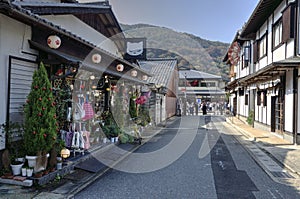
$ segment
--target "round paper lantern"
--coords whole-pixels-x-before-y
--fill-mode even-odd
[[[136,70],[132,70],[131,72],[131,76],[136,77],[137,75],[137,71]]]
[[[142,80],[146,81],[148,78],[148,76],[147,75],[143,75],[142,78]]]
[[[102,58],[101,55],[96,53],[97,54],[93,54],[92,57],[92,62],[97,64],[100,63]]]
[[[117,71],[122,72],[124,69],[124,65],[122,64],[118,64],[116,67]]]
[[[50,35],[47,40],[47,43],[50,48],[56,49],[60,47],[61,43],[61,39],[56,35]]]

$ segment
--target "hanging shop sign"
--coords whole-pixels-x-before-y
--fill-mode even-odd
[[[124,58],[127,60],[141,59],[144,60],[146,59],[146,38],[126,38],[125,41],[125,48],[124,52],[125,52]]]
[[[228,52],[228,59],[229,59],[231,64],[233,65],[237,65],[237,62],[238,64],[241,49],[240,46],[237,41],[233,43],[232,44],[229,49]]]

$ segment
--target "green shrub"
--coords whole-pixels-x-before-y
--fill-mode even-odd
[[[254,123],[254,112],[252,109],[249,113],[248,118],[247,116],[247,120],[246,120],[249,125],[253,125]]]

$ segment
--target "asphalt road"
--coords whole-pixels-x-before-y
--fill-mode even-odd
[[[225,118],[219,117],[212,117],[211,121],[206,126],[204,117],[188,116],[180,118],[170,125],[165,128],[148,142],[141,147],[91,185],[75,196],[75,198],[189,198],[195,198],[204,199],[217,198],[221,199],[250,198],[275,199],[279,198],[290,199],[300,198],[300,195],[294,187],[278,183],[271,179],[249,154],[240,143],[237,139],[237,134],[222,124]]]

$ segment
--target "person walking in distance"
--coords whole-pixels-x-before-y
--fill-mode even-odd
[[[207,113],[207,107],[205,102],[203,102],[202,107],[203,116],[204,115],[208,114]]]

